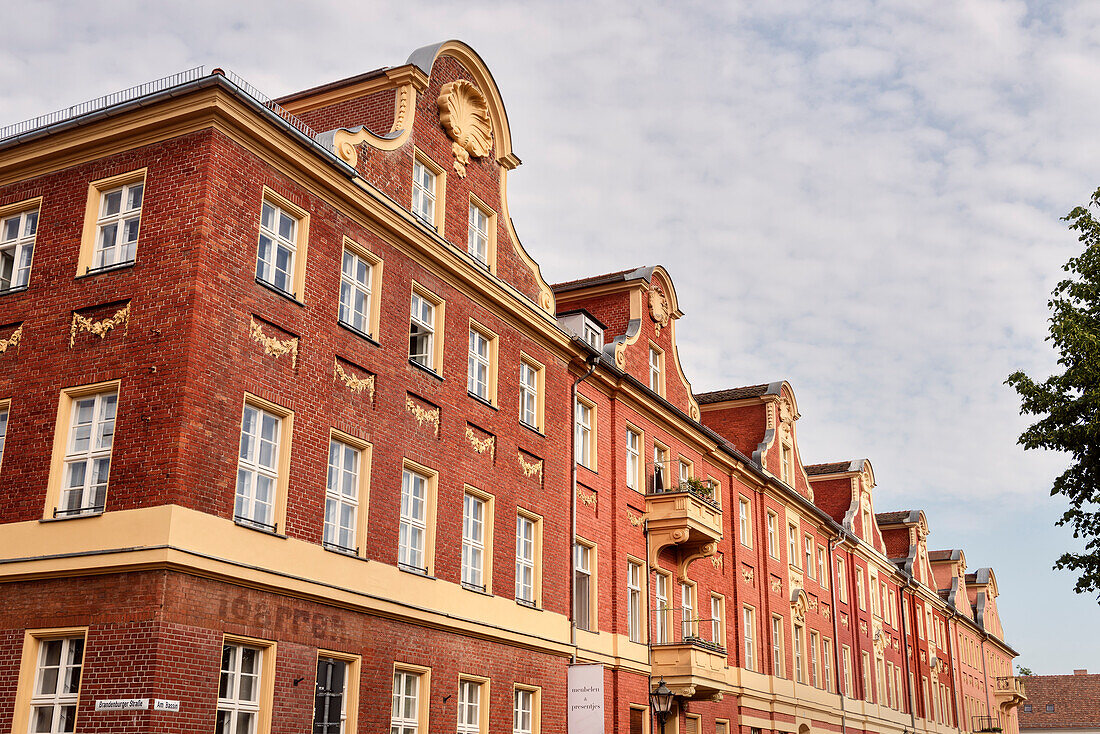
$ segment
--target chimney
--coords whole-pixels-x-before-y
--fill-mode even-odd
[[[1076,669],[1072,672],[1075,676],[1082,675],[1088,675],[1088,673],[1087,669]]]

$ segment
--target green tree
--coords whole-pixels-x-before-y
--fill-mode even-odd
[[[1033,676],[1034,674],[1032,670],[1028,667],[1020,665],[1017,665],[1018,675],[1022,677],[1025,676]]]
[[[1066,452],[1071,460],[1069,467],[1054,482],[1050,495],[1064,495],[1070,504],[1056,525],[1071,527],[1074,538],[1084,539],[1084,552],[1066,552],[1057,559],[1054,569],[1076,571],[1078,576],[1075,586],[1076,593],[1100,592],[1100,222],[1094,216],[1094,211],[1100,211],[1100,189],[1096,189],[1088,205],[1075,208],[1063,219],[1084,245],[1084,251],[1069,260],[1062,268],[1068,275],[1055,287],[1048,305],[1051,311],[1049,340],[1056,349],[1061,372],[1038,383],[1019,370],[1008,377],[1006,383],[1016,389],[1021,398],[1021,414],[1040,416],[1039,420],[1022,433],[1018,441],[1025,449],[1046,449]]]

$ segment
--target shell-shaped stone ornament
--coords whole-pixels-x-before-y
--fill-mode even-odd
[[[471,155],[475,157],[485,157],[489,155],[493,141],[492,124],[488,114],[487,102],[481,92],[470,81],[458,80],[443,85],[437,100],[441,124],[453,142],[452,149],[455,156],[454,169],[460,176],[465,177],[467,164]]]

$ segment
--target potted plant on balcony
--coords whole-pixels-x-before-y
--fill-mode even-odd
[[[680,489],[689,492],[707,500],[714,501],[714,488],[713,484],[710,480],[706,480],[695,477],[690,477],[681,483]]]

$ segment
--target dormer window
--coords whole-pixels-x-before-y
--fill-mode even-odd
[[[581,310],[558,314],[559,326],[564,330],[582,339],[590,346],[598,351],[602,351],[604,343],[604,326],[598,321],[586,312]]]
[[[583,339],[591,346],[597,349],[602,349],[602,331],[595,326],[592,322],[586,319],[583,325]]]

